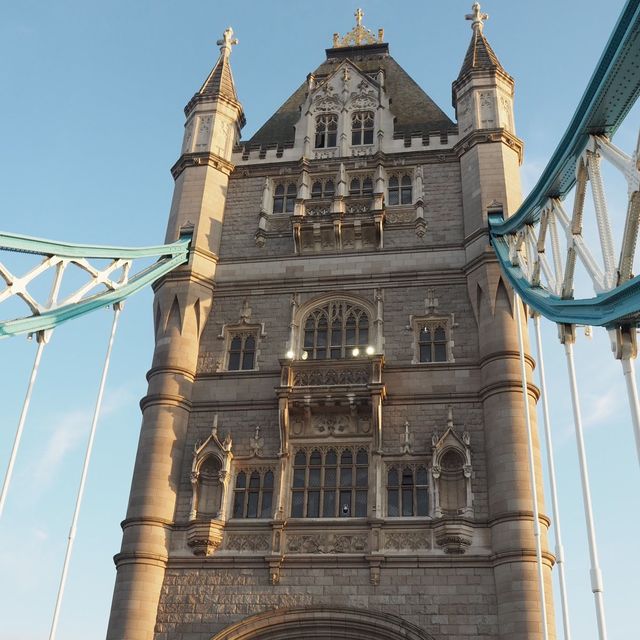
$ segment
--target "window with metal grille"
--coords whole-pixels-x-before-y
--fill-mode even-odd
[[[326,450],[314,449],[310,451],[300,450],[295,454],[293,471],[291,517],[323,518],[344,517],[367,517],[369,479],[368,452],[364,448],[330,449]]]
[[[432,323],[421,326],[418,337],[419,361],[428,363],[433,362],[445,362],[448,360],[447,355],[447,333],[445,325],[438,325]]]
[[[309,359],[342,359],[363,353],[369,343],[369,316],[364,309],[345,301],[334,301],[311,311],[304,322],[304,339],[303,348]]]
[[[428,516],[428,475],[426,466],[412,466],[392,467],[388,470],[387,481],[387,516],[392,517]]]
[[[355,112],[352,116],[352,145],[369,145],[373,144],[374,134],[374,113],[370,111],[364,111],[362,112]]]
[[[412,192],[412,180],[410,176],[405,174],[401,177],[395,176],[391,176],[388,181],[388,205],[409,204],[413,203]]]
[[[250,333],[243,332],[230,335],[227,370],[231,371],[244,370],[251,370],[255,369],[256,344],[256,334],[252,332]]]
[[[275,187],[273,203],[273,213],[291,213],[294,211],[295,203],[297,196],[297,186],[293,183],[289,183],[288,185],[280,184]]]
[[[337,126],[338,118],[337,114],[320,114],[316,119],[315,148],[326,148],[335,147],[337,144]]]
[[[272,508],[274,485],[274,475],[272,470],[260,471],[243,471],[237,473],[234,493],[233,518],[270,518],[272,514]]]

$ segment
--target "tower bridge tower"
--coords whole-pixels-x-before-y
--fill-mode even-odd
[[[320,638],[532,640],[544,637],[536,574],[534,532],[513,296],[502,278],[487,236],[487,209],[500,206],[508,216],[519,206],[522,144],[514,133],[513,82],[482,33],[485,16],[475,4],[472,15],[472,39],[452,91],[457,123],[451,120],[393,59],[383,33],[366,30],[358,9],[355,28],[343,37],[336,33],[323,61],[248,142],[239,138],[244,119],[230,67],[233,31],[225,30],[216,67],[187,106],[182,154],[172,170],[176,183],[166,239],[175,240],[184,227],[193,227],[192,257],[157,286],[154,307],[156,346],[147,395],[142,399],[143,420],[108,630],[108,640],[231,640]],[[550,582],[551,557],[543,539],[546,579]],[[556,637],[550,615],[548,637]]]

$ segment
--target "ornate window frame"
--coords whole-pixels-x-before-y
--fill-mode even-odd
[[[426,461],[422,460],[409,461],[405,460],[390,460],[385,463],[384,485],[385,489],[385,513],[388,518],[420,518],[431,517],[433,500],[431,483],[429,479],[431,471]],[[391,513],[392,509],[390,501],[392,491],[397,492],[397,513]],[[390,484],[390,478],[393,471],[398,475],[396,484]],[[411,477],[411,483],[404,483],[407,470]],[[410,500],[410,509],[407,508],[407,500]]]
[[[233,498],[229,500],[229,520],[268,520],[273,519],[277,499],[276,488],[277,470],[275,466],[269,465],[262,465],[258,466],[238,464],[235,470],[233,484],[229,491],[233,494]]]
[[[375,111],[371,110],[357,110],[351,112],[351,146],[364,147],[373,145],[375,141]],[[370,126],[367,125],[370,121]]]
[[[328,112],[322,112],[314,116],[314,149],[333,149],[338,147],[338,133],[340,117],[340,113]]]
[[[372,469],[370,448],[368,444],[362,443],[350,445],[310,445],[296,447],[292,453],[291,473],[289,487],[290,500],[289,509],[290,517],[304,519],[363,518],[368,516],[371,505],[370,484],[370,474]],[[362,501],[364,495],[364,509]]]
[[[333,199],[337,193],[337,181],[335,175],[329,176],[316,176],[312,178],[310,191],[309,195],[311,200],[326,200]]]
[[[235,373],[254,372],[259,370],[259,360],[261,348],[261,342],[266,336],[265,326],[263,322],[251,322],[251,309],[248,304],[247,299],[244,302],[239,321],[235,323],[224,323],[221,332],[217,338],[224,341],[223,350],[223,355],[218,364],[217,372],[231,372]],[[255,346],[253,362],[253,367],[249,369],[242,368],[234,369],[229,368],[233,340],[238,337],[241,337],[243,349],[248,337],[253,337],[255,341]],[[242,365],[244,350],[240,350],[240,365]]]
[[[390,172],[387,176],[386,193],[386,205],[391,207],[400,206],[410,206],[414,204],[414,190],[415,192],[414,170],[406,170]]]
[[[455,362],[453,351],[455,344],[453,337],[453,329],[457,326],[455,322],[454,314],[448,316],[428,315],[413,316],[409,316],[409,324],[407,328],[412,331],[413,337],[413,351],[412,364],[423,365],[445,364]],[[424,328],[428,328],[432,337],[430,341],[432,360],[421,360],[421,348],[425,343],[421,342],[422,332]],[[445,359],[434,359],[436,345],[444,342],[445,348]],[[438,329],[444,329],[445,335],[444,341],[435,340],[435,334]]]
[[[289,215],[293,214],[295,210],[295,206],[298,196],[298,187],[297,183],[291,180],[279,180],[274,182],[272,186],[271,211],[272,215]]]

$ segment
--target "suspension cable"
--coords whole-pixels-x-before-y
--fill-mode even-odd
[[[579,461],[580,466],[583,500],[589,545],[591,568],[590,572],[591,586],[594,597],[598,629],[599,639],[606,640],[607,636],[603,595],[603,582],[598,560],[598,555],[590,492],[588,471],[584,441],[581,415],[573,354],[573,338],[565,335],[564,344],[570,384]]]
[[[121,302],[113,305],[114,313],[111,331],[93,416],[80,480],[72,522],[69,533],[62,572],[50,631],[49,640],[55,640],[57,627],[65,585],[80,511],[97,425],[102,403],[108,370],[119,316],[122,309]]]
[[[558,571],[562,614],[563,620],[564,640],[571,640],[571,633],[569,612],[564,567],[564,550],[562,540],[559,505],[557,493],[557,488],[550,418],[546,382],[539,314],[535,313],[533,317],[536,339],[538,364],[546,445],[547,463],[550,484],[555,536],[555,552]]]
[[[543,640],[548,640],[547,611],[541,545],[541,535],[539,514],[538,497],[532,430],[524,353],[524,347],[520,300],[514,291],[514,303],[516,310],[516,319],[519,347],[519,355],[522,385],[524,409],[527,431],[529,466],[533,505],[534,532],[536,551],[536,557],[543,624]]]
[[[8,465],[5,475],[2,488],[0,495],[0,519],[1,519],[10,484],[19,447],[30,404],[31,399],[44,347],[49,337],[43,330],[35,335],[38,343],[34,361],[18,424]]]

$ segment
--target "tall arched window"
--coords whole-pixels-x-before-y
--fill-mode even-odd
[[[445,327],[432,324],[421,327],[419,335],[419,361],[428,363],[433,362],[447,362],[447,336]]]
[[[253,332],[243,332],[232,335],[229,345],[228,360],[227,370],[231,371],[246,370],[253,370],[255,367],[256,341],[256,334]]]
[[[304,322],[304,337],[303,348],[309,358],[314,359],[338,359],[350,357],[363,353],[369,343],[369,316],[364,309],[346,301],[334,301],[311,311]]]
[[[272,470],[262,471],[255,470],[250,472],[241,471],[237,474],[234,493],[233,518],[271,518],[272,507],[274,484],[274,475]]]
[[[374,130],[374,113],[370,111],[365,111],[363,112],[355,112],[352,116],[352,145],[369,145],[373,144]]]
[[[294,211],[295,203],[297,196],[297,186],[293,183],[286,185],[281,184],[277,185],[274,192],[273,209],[273,213],[291,213]]]
[[[335,114],[322,114],[316,117],[315,148],[324,148],[335,147],[337,144],[337,128],[338,116]]]
[[[456,514],[463,510],[467,506],[466,485],[466,480],[464,474],[464,459],[461,453],[455,449],[450,449],[440,458],[441,473],[439,481],[439,487],[440,505],[443,513]]]
[[[336,517],[366,517],[368,501],[368,451],[362,448],[356,449],[347,448],[341,451],[330,449],[323,451],[317,448],[310,451],[300,450],[295,454],[293,470],[291,517],[327,518]]]
[[[405,174],[400,178],[397,176],[391,176],[388,181],[388,205],[409,204],[413,203],[412,192],[412,180],[410,176]]]
[[[413,466],[393,467],[389,469],[387,477],[387,516],[392,517],[403,516],[407,517],[414,516],[428,516],[428,476],[426,466]]]

